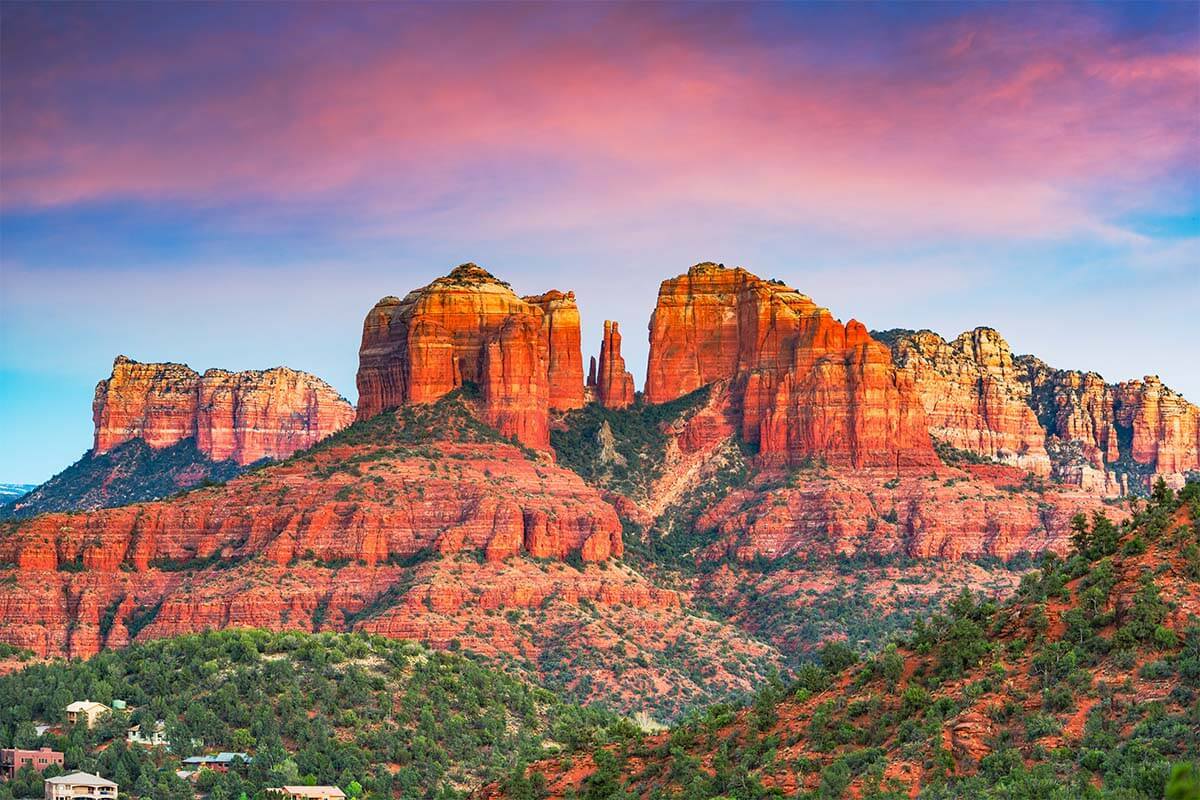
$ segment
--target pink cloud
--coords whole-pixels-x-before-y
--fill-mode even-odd
[[[735,24],[720,37],[624,9],[598,16],[592,29],[536,36],[537,15],[431,18],[361,50],[337,36],[316,51],[322,59],[281,58],[219,85],[197,78],[243,42],[216,35],[191,37],[178,53],[124,54],[96,74],[82,74],[80,65],[49,66],[23,86],[5,85],[3,208],[54,207],[115,197],[206,204],[234,201],[325,205],[376,225],[427,215],[445,198],[472,212],[480,228],[563,227],[673,209],[726,206],[767,221],[961,233],[1054,235],[1079,230],[1104,233],[1105,193],[1149,197],[1182,164],[1194,171],[1200,132],[1200,52],[1140,51],[1121,45],[1082,16],[1071,16],[1050,33],[1032,37],[1006,20],[959,21],[923,31],[896,62],[882,65],[835,64],[822,68],[759,44]],[[80,98],[91,87],[105,98]]]

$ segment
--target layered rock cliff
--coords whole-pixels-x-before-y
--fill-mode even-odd
[[[1020,379],[1008,344],[991,328],[978,328],[947,342],[930,330],[894,337],[884,334],[881,338],[890,339],[896,365],[912,382],[923,404],[931,435],[955,448],[981,454],[1045,477],[1051,474],[1050,460],[1045,448],[1045,434],[1030,403],[1031,388]]]
[[[232,460],[243,466],[266,458],[283,458],[308,447],[352,422],[354,409],[326,383],[311,375],[284,367],[235,373],[211,368],[201,376],[183,364],[137,362],[118,355],[111,376],[97,384],[93,404],[95,429],[93,453],[100,456],[129,441],[138,438],[154,449],[167,448],[193,438],[200,453],[214,461]]]
[[[888,347],[872,339],[864,326],[853,319],[844,325],[806,296],[777,281],[763,280],[746,271],[705,262],[690,269],[687,274],[663,282],[650,324],[650,350],[645,395],[649,403],[665,403],[718,380],[731,380],[744,440],[759,447],[761,462],[800,463],[813,457],[854,467],[877,466],[903,467],[935,464],[937,460],[926,427],[922,406],[908,379],[894,368]]]
[[[582,407],[584,403],[584,380],[582,362],[581,329],[580,316],[574,293],[552,290],[544,294],[524,297],[525,301],[542,309],[542,338],[546,349],[547,371],[549,386],[549,408],[555,411],[567,411]]]
[[[1034,356],[1013,356],[1007,342],[992,328],[977,328],[947,342],[931,331],[888,331],[876,335],[891,346],[896,364],[911,381],[923,403],[931,434],[950,446],[1092,491],[1111,494],[1146,490],[1159,475],[1176,487],[1200,464],[1200,411],[1153,376],[1112,386],[1095,373],[1053,369]]]
[[[549,445],[549,408],[570,409],[583,404],[583,383],[578,311],[572,294],[553,293],[521,299],[508,285],[474,264],[463,264],[427,286],[409,293],[403,300],[386,296],[369,312],[364,323],[357,380],[359,392],[358,419],[367,419],[388,408],[434,401],[465,384],[478,385],[482,396],[483,419],[507,436],[514,436],[527,446],[544,449]]]
[[[605,320],[603,335],[598,363],[594,358],[589,375],[589,385],[593,388],[598,402],[606,408],[625,408],[633,404],[635,397],[635,388],[632,374],[626,370],[624,359],[621,354],[621,336],[617,322]]]

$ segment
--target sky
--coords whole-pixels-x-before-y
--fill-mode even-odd
[[[77,459],[91,444],[91,394],[116,355],[238,370],[286,365],[316,373],[353,401],[362,318],[380,296],[404,294],[467,260],[484,266],[523,294],[574,289],[582,312],[585,357],[597,351],[603,319],[621,322],[625,355],[640,389],[645,374],[646,327],[660,281],[708,259],[786,281],[834,312],[875,328],[930,328],[948,337],[982,324],[998,328],[1017,352],[1033,352],[1054,366],[1098,371],[1110,382],[1155,374],[1196,402],[1200,389],[1200,4],[745,4],[57,3],[0,5],[0,481],[39,483]]]

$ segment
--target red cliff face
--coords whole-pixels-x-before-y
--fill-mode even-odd
[[[763,280],[745,271],[707,263],[694,266],[686,275],[663,282],[650,326],[650,351],[646,389],[647,402],[664,403],[717,380],[732,380],[735,403],[741,410],[743,439],[759,445],[762,462],[801,462],[813,456],[856,467],[932,465],[937,461],[926,429],[923,410],[909,380],[895,371],[888,348],[871,338],[862,324],[852,320],[844,326],[806,296],[778,282]]]
[[[93,400],[94,438],[94,452],[105,453],[127,440],[141,438],[154,448],[167,447],[195,434],[198,374],[185,365],[168,363],[139,363],[122,355],[115,358],[111,376],[97,384]]]
[[[265,458],[283,458],[310,446],[353,421],[353,407],[316,376],[282,367],[264,371],[229,372],[211,369],[202,376],[181,364],[142,364],[121,356],[115,360],[111,377],[97,384],[93,406],[95,427],[94,452],[100,455],[131,439],[141,438],[153,448],[165,448],[193,436],[201,453],[216,461],[231,459],[243,465]]]
[[[367,419],[387,408],[434,401],[469,381],[481,387],[484,419],[507,436],[515,436],[525,445],[545,450],[549,444],[549,408],[574,408],[582,404],[582,363],[579,348],[579,320],[573,297],[555,292],[522,300],[510,287],[474,264],[466,264],[403,298],[385,297],[369,312],[364,325],[357,382],[359,391],[358,418]]]
[[[1139,465],[1152,466],[1156,474],[1162,475],[1178,486],[1187,472],[1200,469],[1200,410],[1177,393],[1164,386],[1156,376],[1148,376],[1142,381],[1127,381],[1116,387],[1114,408],[1118,427],[1129,432],[1129,457]]]
[[[931,434],[956,448],[977,453],[1033,473],[1096,492],[1114,494],[1148,487],[1159,475],[1177,487],[1200,465],[1199,409],[1152,377],[1111,386],[1095,373],[1053,369],[1032,355],[1013,357],[1006,341],[993,329],[977,328],[948,343],[932,331],[892,331],[881,334],[891,345],[897,366],[910,378],[923,402]]]
[[[542,338],[546,352],[549,387],[549,408],[556,411],[565,411],[579,408],[584,405],[584,384],[582,362],[580,315],[573,291],[565,293],[553,290],[541,295],[524,297],[525,301],[542,309]]]
[[[994,330],[982,327],[962,334],[949,344],[934,332],[923,331],[897,338],[893,348],[896,365],[912,381],[923,404],[931,435],[958,449],[978,453],[1045,477],[1051,474],[1050,460],[1045,448],[1045,434],[1030,403],[1031,387],[1020,381],[1008,343]]]
[[[617,322],[605,320],[598,365],[594,359],[592,365],[592,373],[589,377],[590,382],[594,387],[598,401],[605,407],[614,409],[625,408],[633,404],[635,397],[635,389],[633,377],[625,368],[625,361],[621,354],[621,337]]]

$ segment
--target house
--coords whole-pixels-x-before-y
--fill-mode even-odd
[[[335,786],[285,786],[277,788],[270,788],[265,791],[269,793],[286,798],[305,800],[329,800],[346,798],[345,793],[339,788]]]
[[[142,732],[140,725],[135,725],[129,728],[127,735],[127,742],[131,744],[140,744],[148,746],[170,746],[165,733],[165,724],[161,719],[154,724],[153,729],[145,733]]]
[[[111,713],[109,707],[101,703],[86,700],[73,702],[66,707],[67,722],[72,725],[85,721],[88,728],[94,727],[99,718],[104,714]]]
[[[31,766],[36,772],[41,772],[52,763],[62,767],[64,763],[64,753],[44,747],[38,750],[26,750],[14,748],[8,749],[0,749],[0,773],[11,780],[20,769],[26,766]]]
[[[116,800],[118,793],[118,784],[96,775],[83,772],[75,772],[58,777],[49,778],[44,781],[44,800],[77,800],[84,797],[90,800]]]
[[[215,755],[209,755],[195,756],[183,759],[183,764],[186,768],[194,770],[205,768],[226,773],[237,758],[249,765],[254,759],[246,753],[234,752],[221,752]]]

